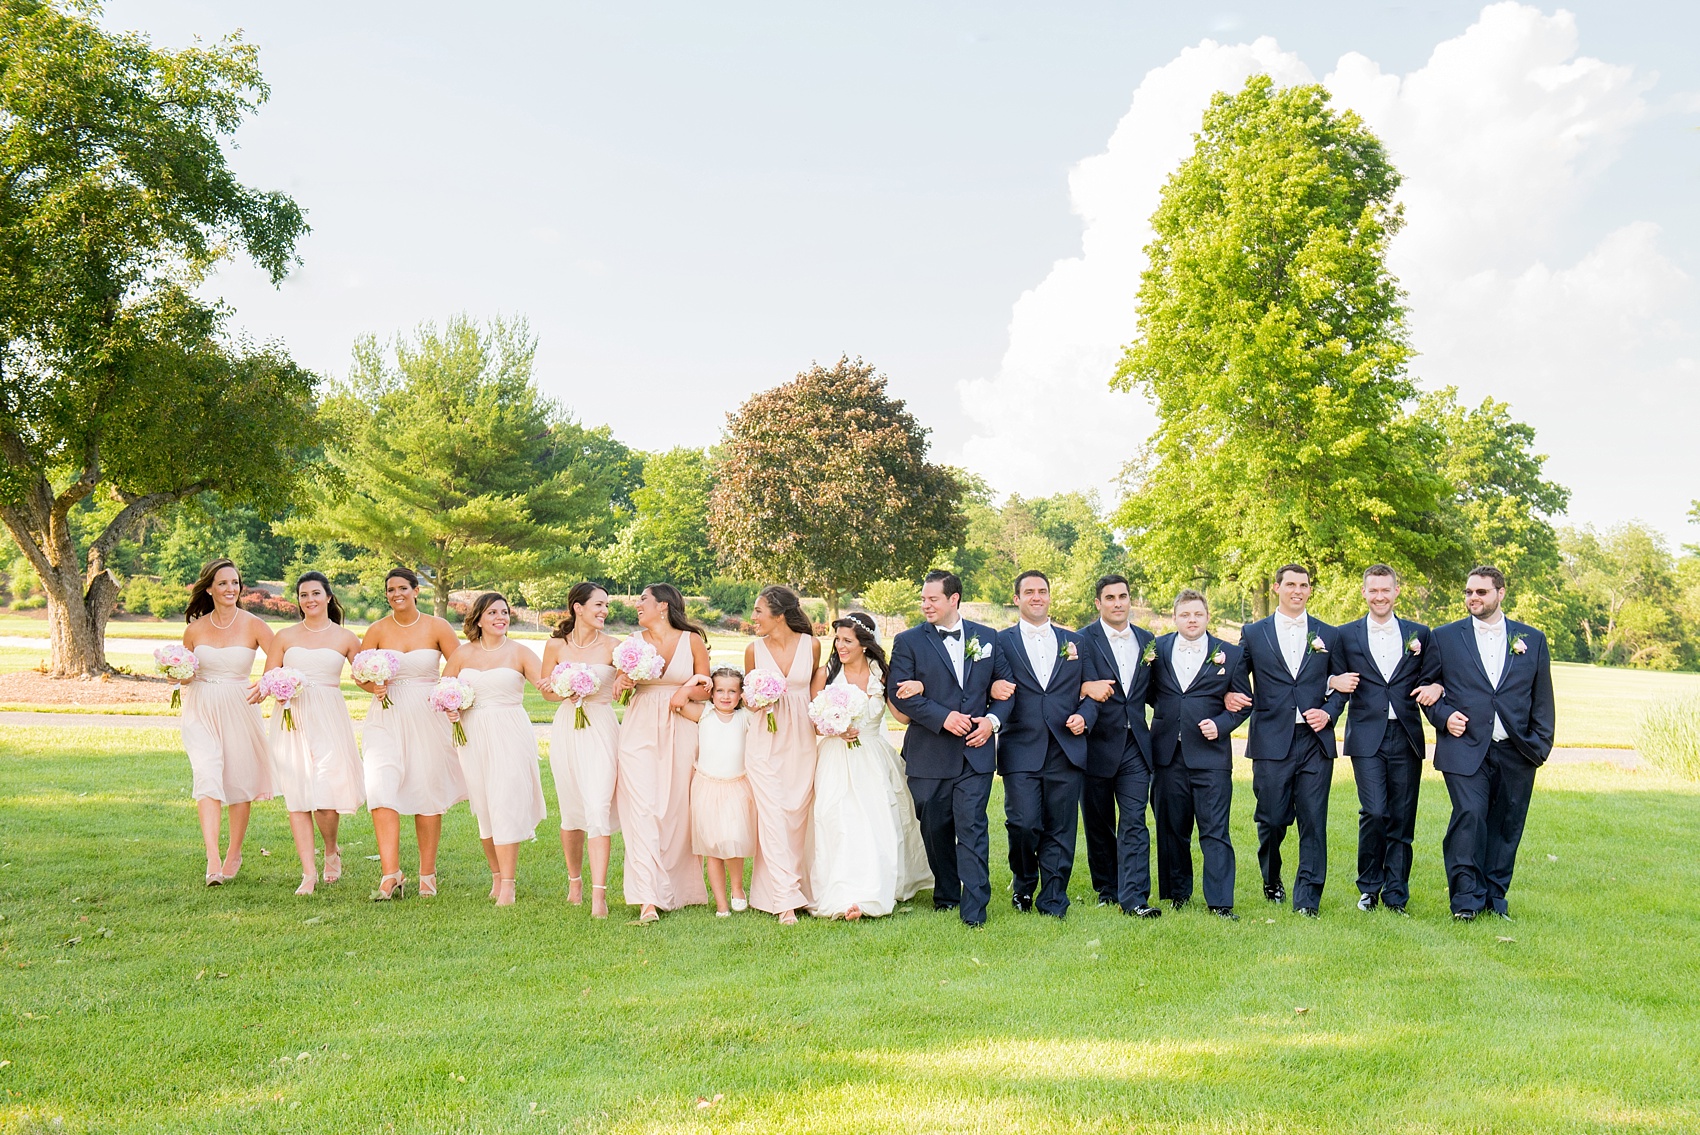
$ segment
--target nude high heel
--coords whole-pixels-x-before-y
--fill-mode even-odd
[[[210,888],[222,886],[226,880],[220,871],[208,871],[205,876],[205,885]]]
[[[495,903],[498,907],[514,905],[515,901],[515,893],[516,879],[501,879],[499,885],[499,893]]]
[[[569,873],[569,887],[568,902],[573,905],[582,905],[582,882],[582,876],[571,876]],[[574,898],[575,889],[578,889],[579,898]]]
[[[314,894],[317,879],[315,873],[309,872],[304,872],[302,878],[302,882],[295,892],[296,896],[308,896]]]
[[[379,889],[373,892],[371,896],[372,901],[388,901],[405,898],[405,880],[404,873],[399,870],[393,873],[385,874],[381,877]],[[392,880],[396,881],[389,891],[384,890],[384,885]]]
[[[606,885],[592,883],[591,917],[599,919],[605,919],[609,916],[606,900]],[[604,892],[601,896],[595,893],[599,891]]]
[[[419,897],[435,897],[437,893],[436,873],[418,875],[416,886],[416,892]]]
[[[326,852],[324,859],[323,880],[327,885],[332,884],[340,880],[342,872],[342,864],[340,852],[334,854]]]

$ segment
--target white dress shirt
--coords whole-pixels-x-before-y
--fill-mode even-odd
[[[1117,664],[1119,680],[1124,697],[1127,693],[1140,656],[1136,648],[1138,642],[1130,624],[1119,632],[1100,619],[1100,623]]]
[[[1391,684],[1393,674],[1401,660],[1402,645],[1400,637],[1401,628],[1397,616],[1392,616],[1384,623],[1378,623],[1372,614],[1366,620],[1369,649],[1372,657],[1385,682]],[[1391,720],[1397,718],[1390,695],[1387,717]]]
[[[1028,659],[1041,689],[1047,688],[1058,656],[1058,642],[1053,625],[1048,621],[1036,626],[1023,620],[1021,624],[1021,635]]]
[[[1278,640],[1291,676],[1296,679],[1302,666],[1308,643],[1308,616],[1302,614],[1295,620],[1277,611],[1274,616]],[[1303,711],[1295,706],[1295,723],[1304,723]]]
[[[1206,633],[1190,643],[1184,636],[1177,635],[1172,651],[1172,664],[1180,689],[1184,692],[1188,690],[1204,664],[1208,651],[1209,639]]]
[[[935,632],[941,634],[941,641],[954,667],[959,686],[965,685],[965,648],[966,630],[963,621],[959,620],[951,627],[937,626]],[[958,632],[954,637],[948,638],[942,637],[944,633],[952,631]]]
[[[1505,620],[1502,616],[1490,624],[1472,616],[1476,643],[1481,660],[1491,685],[1496,689],[1503,673],[1508,651]],[[1497,712],[1494,717],[1492,736],[1493,741],[1503,741],[1508,739],[1508,734]]]

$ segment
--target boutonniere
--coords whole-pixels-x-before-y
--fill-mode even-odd
[[[1211,664],[1221,666],[1225,664],[1225,651],[1219,648],[1210,656]]]
[[[1076,645],[1073,641],[1065,641],[1061,646],[1059,652],[1059,661],[1074,661],[1078,660],[1078,653]]]
[[[1150,665],[1155,661],[1157,654],[1157,649],[1154,639],[1146,644],[1139,660],[1146,665]]]
[[[1420,655],[1422,651],[1422,645],[1417,635],[1413,633],[1408,640],[1406,644],[1406,652],[1414,656]]]
[[[1312,633],[1310,637],[1310,652],[1313,654],[1328,654],[1328,644],[1322,641],[1322,636],[1318,634]]]
[[[990,651],[986,648],[976,634],[966,642],[964,648],[965,657],[971,662],[978,661],[989,655]]]
[[[1514,655],[1522,655],[1527,652],[1526,635],[1520,633],[1512,637],[1509,644],[1510,653]]]

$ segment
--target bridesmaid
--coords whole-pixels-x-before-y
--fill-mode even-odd
[[[447,721],[430,707],[429,700],[443,662],[461,645],[448,621],[417,610],[418,576],[406,567],[391,568],[385,580],[385,593],[392,612],[369,627],[360,647],[398,652],[402,660],[398,675],[388,683],[356,683],[373,697],[362,731],[366,793],[383,873],[374,901],[403,897],[406,880],[400,864],[400,816],[413,815],[419,854],[418,894],[423,897],[436,896],[436,863],[444,814],[468,794]],[[385,709],[382,703],[387,695],[392,707]]]
[[[535,828],[546,816],[535,733],[522,701],[525,682],[541,687],[541,661],[531,650],[506,636],[511,616],[508,601],[498,592],[485,592],[477,597],[466,616],[463,632],[467,640],[450,658],[443,676],[462,678],[474,687],[475,701],[466,711],[447,714],[450,721],[461,720],[467,739],[459,755],[484,851],[493,874],[491,896],[499,907],[514,904],[518,843],[535,838]]]
[[[314,839],[315,823],[324,843],[324,883],[338,882],[343,871],[337,835],[340,815],[356,813],[364,799],[364,778],[353,727],[340,687],[342,669],[359,649],[359,638],[341,626],[342,610],[325,575],[311,570],[299,578],[294,592],[302,621],[277,633],[267,651],[267,671],[285,666],[301,671],[308,680],[289,707],[295,728],[284,730],[282,706],[274,706],[270,726],[270,746],[273,774],[286,802],[292,834],[302,868],[302,881],[296,895],[313,894],[317,880]],[[261,701],[257,688],[248,697]]]
[[[612,706],[617,672],[611,662],[615,639],[604,631],[609,599],[606,590],[589,581],[577,583],[568,595],[568,612],[545,647],[540,672],[547,678],[561,662],[588,664],[599,680],[598,691],[580,704],[568,698],[556,712],[551,729],[551,766],[559,802],[562,846],[569,877],[569,903],[582,904],[583,869],[587,842],[589,847],[592,918],[607,918],[607,884],[612,835],[620,829],[615,803],[618,736],[618,723]],[[581,707],[587,722],[583,728],[574,727]],[[555,693],[545,693],[550,700],[561,700]]]
[[[239,570],[230,559],[217,559],[204,566],[191,591],[182,643],[200,660],[197,672],[182,688],[181,733],[192,771],[192,788],[206,852],[206,886],[218,886],[235,879],[242,861],[242,847],[253,801],[270,799],[274,794],[262,713],[246,699],[256,652],[270,647],[274,632],[263,620],[237,607],[243,585]],[[229,850],[220,856],[221,808],[229,813]]]
[[[647,586],[636,603],[641,636],[668,662],[661,679],[635,684],[623,673],[616,679],[615,691],[636,688],[619,732],[617,798],[625,845],[623,892],[627,905],[641,905],[639,923],[656,922],[659,912],[708,902],[700,858],[692,854],[689,815],[690,782],[697,748],[697,725],[676,711],[687,702],[708,699],[707,675],[710,668],[706,632],[687,621],[682,594],[668,583]]]
[[[794,591],[781,585],[764,588],[754,604],[752,620],[759,637],[745,649],[745,672],[760,667],[777,671],[786,678],[787,692],[767,712],[752,714],[746,746],[745,772],[756,804],[758,850],[752,874],[750,900],[753,908],[777,915],[781,924],[795,924],[797,909],[808,905],[805,859],[818,741],[807,711],[811,681],[820,663],[821,647]],[[775,719],[777,732],[767,730],[766,718],[769,711]]]

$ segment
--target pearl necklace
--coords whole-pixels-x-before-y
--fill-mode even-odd
[[[209,613],[209,617],[211,624],[216,629],[223,630],[228,629],[233,626],[237,616],[237,611],[233,610],[232,616],[229,623],[222,625],[218,624],[216,620],[216,606],[214,611]]]
[[[390,616],[392,620],[399,629],[408,629],[417,624],[424,615],[416,610],[416,616],[412,623],[405,624],[401,624],[393,611]]]

